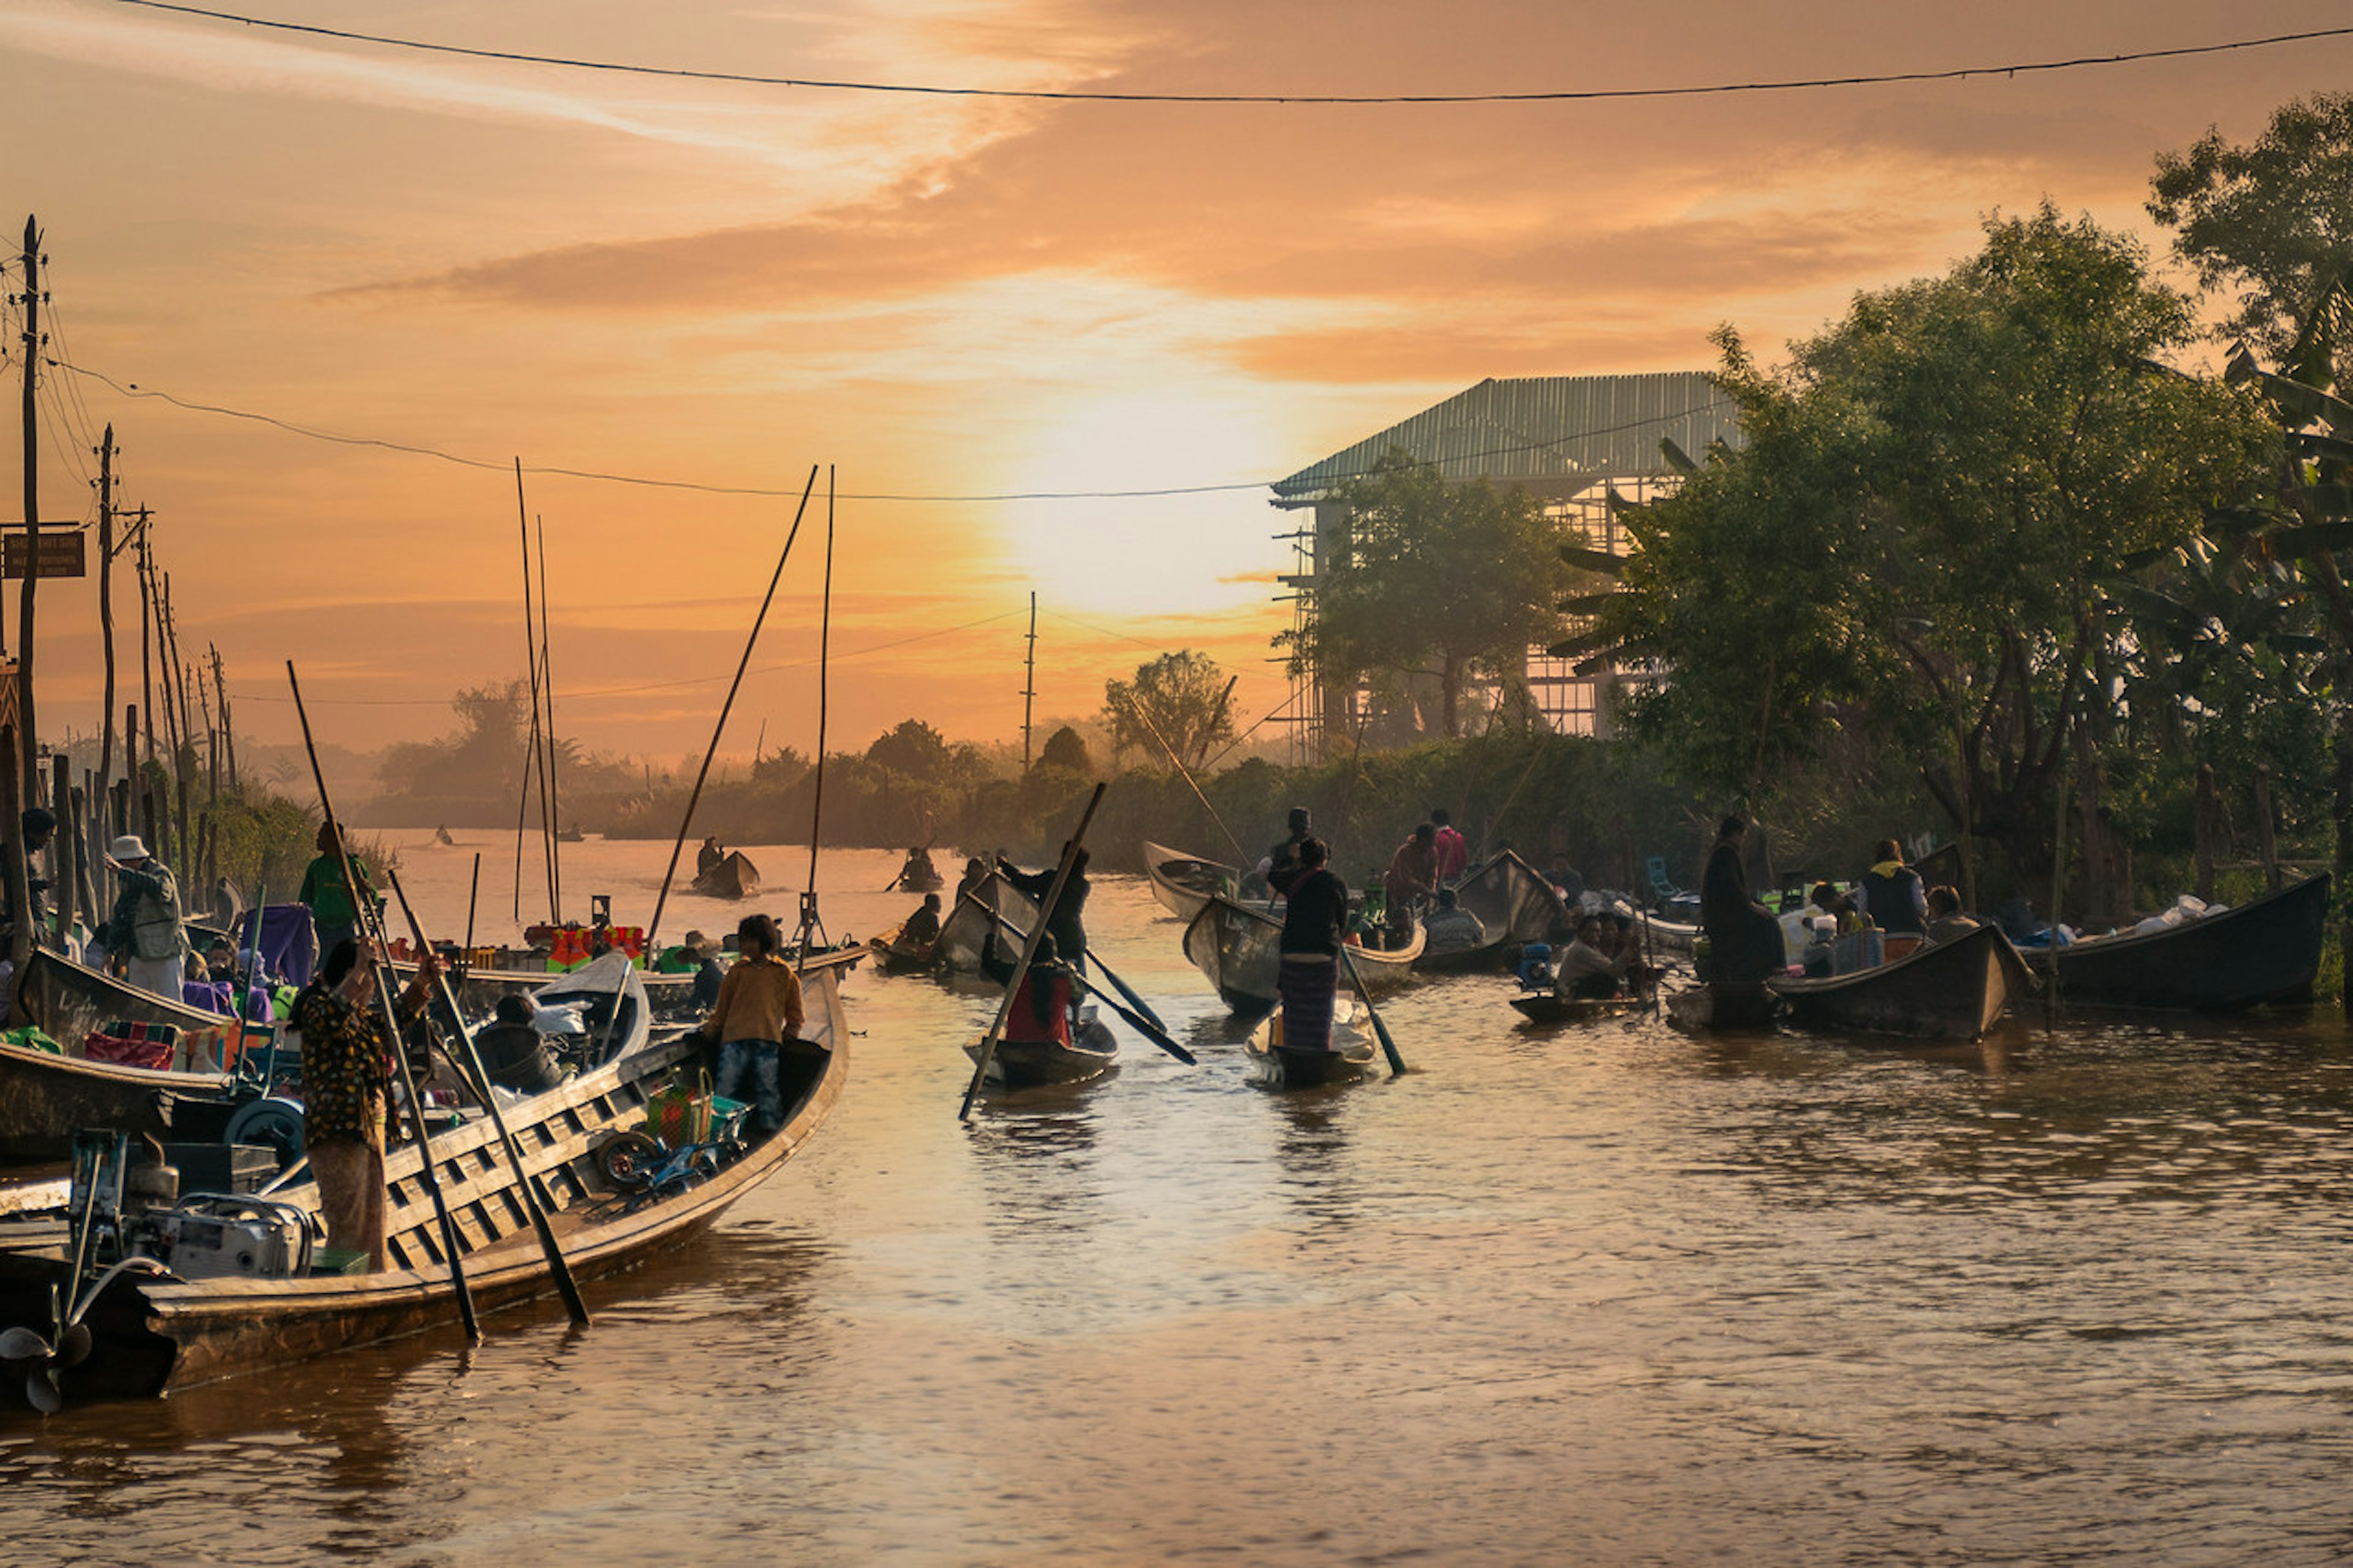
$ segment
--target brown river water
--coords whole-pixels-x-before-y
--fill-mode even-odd
[[[0,1539],[18,1563],[2317,1563],[2353,1562],[2353,1347],[2343,1206],[2353,1159],[2353,1049],[2332,1015],[2230,1024],[2013,1025],[1981,1047],[1884,1049],[1824,1037],[1688,1037],[1654,1022],[1539,1031],[1519,1025],[1499,976],[1426,983],[1383,1005],[1414,1072],[1397,1081],[1285,1097],[1246,1084],[1240,1041],[1139,879],[1103,877],[1090,911],[1093,940],[1201,1058],[1187,1069],[1123,1031],[1124,1066],[1094,1085],[993,1100],[955,1120],[988,993],[861,973],[850,982],[850,1092],[807,1152],[702,1239],[632,1276],[588,1287],[595,1325],[574,1333],[553,1306],[495,1318],[470,1353],[451,1331],[140,1405],[0,1413]],[[454,850],[403,839],[404,879],[438,931],[462,928],[472,849],[511,914],[512,840],[464,833]],[[568,899],[609,891],[625,923],[648,914],[667,845],[567,846]],[[898,858],[842,852],[822,868],[828,928],[865,937],[914,903],[880,893]],[[736,910],[687,899],[664,929],[730,930]],[[799,882],[807,851],[751,849],[774,888]]]

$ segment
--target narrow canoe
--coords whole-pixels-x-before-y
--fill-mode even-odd
[[[2120,935],[2084,940],[2055,949],[2059,1002],[2064,1005],[2223,1012],[2309,996],[2318,968],[2331,878],[2325,872],[2248,904],[2146,935]],[[2031,961],[2046,974],[2053,963],[2052,950],[2034,950]]]
[[[1210,899],[1187,927],[1182,942],[1184,952],[1234,1013],[1246,1016],[1271,1009],[1277,1001],[1276,977],[1280,970],[1282,921],[1259,910],[1219,897]],[[1418,925],[1409,947],[1392,951],[1351,946],[1349,952],[1367,989],[1378,993],[1409,982],[1413,965],[1423,951],[1425,935]]]
[[[938,890],[944,885],[942,874],[934,868],[926,863],[918,863],[912,867],[902,866],[901,872],[893,884],[894,890],[920,893]]]
[[[697,875],[691,885],[691,890],[701,896],[723,900],[738,900],[754,896],[761,890],[761,879],[757,869],[745,855],[741,850],[729,852],[723,859],[709,870]]]
[[[1455,886],[1458,905],[1477,917],[1489,934],[1517,942],[1546,940],[1556,923],[1567,914],[1556,889],[1514,851],[1503,850],[1463,877]]]
[[[985,942],[998,919],[1010,925],[1019,937],[1025,937],[1037,917],[1037,904],[995,871],[989,871],[975,888],[961,897],[948,914],[935,946],[940,966],[956,973],[979,974]]]
[[[412,1143],[388,1156],[388,1272],[276,1279],[238,1276],[185,1280],[166,1273],[121,1272],[101,1289],[85,1320],[96,1338],[90,1358],[61,1377],[68,1400],[151,1395],[454,1324],[459,1317],[432,1203],[418,1180],[419,1152]],[[596,1154],[608,1136],[642,1124],[648,1098],[679,1073],[698,1071],[702,1048],[687,1036],[652,1045],[504,1110],[575,1277],[586,1283],[619,1272],[710,1227],[728,1207],[783,1167],[825,1121],[841,1094],[849,1062],[837,960],[813,962],[804,973],[813,1046],[788,1053],[784,1067],[786,1125],[703,1180],[632,1205],[604,1177]],[[468,1279],[478,1310],[487,1314],[552,1293],[551,1274],[517,1193],[514,1174],[489,1121],[467,1121],[434,1137],[430,1147],[460,1233]],[[0,1322],[48,1331],[48,1291],[66,1268],[56,1248],[0,1249]],[[316,1187],[304,1184],[272,1196],[315,1212]]]
[[[989,1085],[1009,1089],[1082,1082],[1096,1078],[1115,1063],[1118,1050],[1116,1037],[1091,1007],[1082,1011],[1082,1021],[1070,1047],[1059,1043],[999,1040],[991,1054],[985,1079]],[[964,1047],[968,1058],[978,1062],[981,1042],[976,1039]]]
[[[2025,972],[2005,936],[1994,926],[1981,926],[1959,938],[1919,947],[1903,958],[1839,976],[1813,979],[1771,978],[1765,984],[1780,1001],[1791,1020],[1799,1024],[1915,1038],[1975,1039],[1990,1028],[2008,1005],[2013,979]]]
[[[1671,1023],[1691,1029],[1723,1031],[1746,1031],[1769,1027],[1779,1007],[1778,999],[1764,982],[1704,982],[1666,994],[1663,1012]]]
[[[1521,940],[1507,933],[1493,936],[1475,947],[1432,950],[1426,945],[1426,930],[1423,949],[1414,961],[1413,967],[1421,973],[1460,973],[1491,972],[1508,968],[1522,945]]]
[[[1299,1048],[1282,1043],[1281,1014],[1271,1014],[1254,1028],[1245,1047],[1254,1080],[1270,1089],[1301,1089],[1354,1082],[1365,1077],[1375,1060],[1376,1046],[1350,998],[1342,997],[1335,1013],[1330,1048]]]
[[[1508,1004],[1531,1024],[1545,1025],[1585,1024],[1610,1018],[1620,1018],[1640,1012],[1646,1005],[1643,999],[1630,996],[1606,998],[1567,998],[1550,992],[1533,992],[1513,996]]]
[[[1237,885],[1239,875],[1235,868],[1145,840],[1142,845],[1145,869],[1153,895],[1161,906],[1181,921],[1190,921],[1212,897],[1227,894]]]

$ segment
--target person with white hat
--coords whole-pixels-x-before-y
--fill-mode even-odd
[[[130,984],[176,1003],[182,1002],[185,959],[189,950],[176,881],[169,867],[151,854],[138,835],[124,835],[112,841],[106,862],[120,877],[118,899],[107,932],[107,949],[124,959]]]

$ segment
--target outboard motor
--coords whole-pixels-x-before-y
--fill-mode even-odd
[[[1551,945],[1547,943],[1532,942],[1523,945],[1516,975],[1523,989],[1534,991],[1550,989],[1554,982]]]

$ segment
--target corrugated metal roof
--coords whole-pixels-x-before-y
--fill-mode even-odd
[[[1271,488],[1282,499],[1312,496],[1371,469],[1388,448],[1400,446],[1418,459],[1437,462],[1448,480],[1490,479],[1555,489],[1669,473],[1660,452],[1661,437],[1671,437],[1695,458],[1713,440],[1739,445],[1735,404],[1701,372],[1671,372],[1631,375],[1490,379],[1275,483]]]

